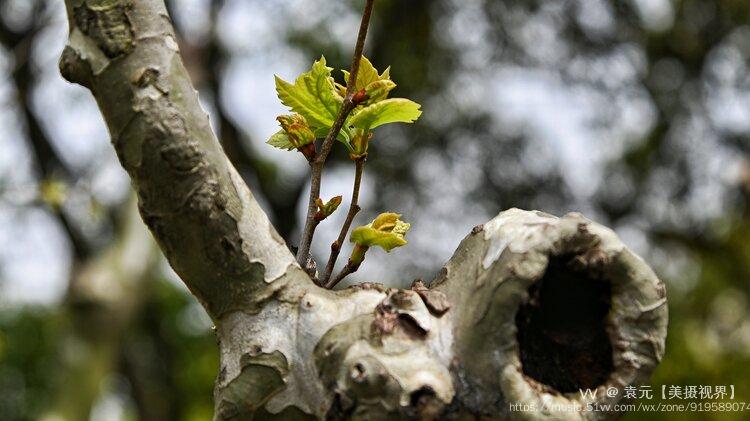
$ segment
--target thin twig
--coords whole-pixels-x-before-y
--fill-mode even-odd
[[[323,166],[346,119],[356,105],[354,100],[356,81],[357,76],[374,3],[375,0],[367,0],[360,27],[354,53],[345,97],[338,116],[324,141],[316,158],[311,164],[311,185],[306,219],[296,258],[300,265],[305,269],[313,236],[317,224],[313,217],[316,211],[315,201],[319,196]]]
[[[321,282],[323,284],[327,283],[332,273],[341,249],[354,218],[360,209],[358,202],[360,188],[366,156],[362,156],[355,159],[355,177],[350,206],[344,223],[337,239],[331,246],[331,252]]]
[[[326,289],[333,289],[336,285],[348,275],[357,271],[360,265],[353,266],[349,261],[337,275],[333,278],[324,283],[322,283]]]

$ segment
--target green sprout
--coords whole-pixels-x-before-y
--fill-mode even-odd
[[[418,119],[421,114],[419,103],[403,98],[388,98],[389,93],[397,86],[390,78],[390,67],[380,74],[366,57],[362,57],[358,74],[354,87],[357,104],[346,119],[337,137],[352,155],[356,156],[366,154],[371,130],[385,124],[396,123],[412,123]],[[333,69],[327,66],[325,56],[314,62],[311,70],[300,75],[292,84],[276,76],[276,91],[281,102],[305,121],[305,125],[313,134],[313,138],[324,138],[330,131],[340,112],[348,86],[336,83],[331,74]],[[273,135],[267,143],[273,146],[288,150],[299,149],[292,140],[284,141],[279,138],[284,133],[280,132]],[[350,75],[345,69],[343,73],[347,80]],[[352,141],[357,138],[357,142]]]
[[[316,199],[316,205],[318,209],[315,215],[315,219],[318,221],[322,221],[332,214],[338,207],[342,201],[342,196],[335,196],[329,201],[324,203],[320,198]]]
[[[288,150],[296,149],[303,153],[308,160],[314,159],[315,153],[315,136],[302,115],[298,114],[282,115],[277,117],[282,129],[270,138],[267,143],[275,147]]]
[[[266,142],[276,148],[300,151],[311,165],[311,186],[306,219],[296,257],[298,262],[319,285],[331,288],[347,275],[357,270],[369,248],[376,245],[388,252],[407,243],[404,237],[410,225],[400,220],[400,214],[384,212],[369,224],[353,229],[350,240],[356,245],[348,263],[337,276],[331,276],[342,245],[356,215],[359,211],[358,198],[364,168],[375,129],[386,124],[415,122],[421,115],[420,104],[405,98],[388,98],[397,85],[391,78],[391,67],[379,72],[370,61],[362,55],[372,3],[368,2],[357,42],[351,72],[343,69],[344,83],[337,82],[332,75],[333,68],[328,66],[324,56],[315,61],[309,71],[302,73],[291,83],[275,75],[276,91],[281,102],[293,114],[279,116],[280,130]],[[323,274],[319,277],[309,252],[315,228],[341,205],[341,195],[325,202],[319,197],[323,166],[333,146],[337,141],[345,147],[350,158],[355,164],[355,176],[350,206],[337,239],[331,246],[331,253]]]
[[[364,256],[367,250],[373,246],[377,246],[388,252],[395,248],[403,246],[408,243],[404,236],[410,228],[410,224],[405,222],[400,219],[401,215],[394,213],[382,213],[369,224],[355,228],[352,232],[350,237],[350,241],[355,244],[350,260],[353,265],[359,265],[364,260]]]

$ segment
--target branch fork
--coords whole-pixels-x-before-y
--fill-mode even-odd
[[[221,149],[183,66],[162,0],[114,0],[106,2],[67,0],[71,34],[60,64],[67,79],[84,83],[92,90],[112,136],[114,147],[138,194],[140,214],[173,268],[215,322],[221,366],[215,383],[215,421],[246,419],[514,419],[607,420],[621,415],[615,404],[628,402],[623,388],[645,384],[664,354],[667,320],[667,302],[664,285],[647,265],[610,230],[575,213],[559,218],[541,212],[510,209],[470,232],[429,287],[417,283],[409,291],[365,283],[334,292],[313,284],[295,259]],[[394,214],[385,214],[360,229],[399,234],[409,228]],[[319,197],[319,172],[335,137],[328,137],[314,163],[318,177],[311,190],[311,206]],[[609,412],[555,412],[553,408],[568,408],[609,405]],[[144,69],[157,69],[150,84],[134,84],[131,76]],[[510,404],[548,408],[541,412],[512,412]],[[361,249],[343,271],[355,270]],[[570,390],[590,387],[598,393],[584,395]],[[340,274],[326,283],[338,282]]]

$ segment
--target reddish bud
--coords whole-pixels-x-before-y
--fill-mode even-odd
[[[316,157],[316,151],[315,144],[313,143],[309,143],[299,147],[298,149],[305,157],[309,162],[313,162]]]
[[[318,211],[314,214],[314,219],[316,222],[320,222],[325,219],[333,213],[338,208],[342,201],[342,196],[335,196],[327,202],[323,202],[322,198],[317,198],[315,201],[316,206],[318,207]]]
[[[369,99],[369,97],[366,92],[365,89],[361,89],[353,95],[352,99],[353,105],[357,105]]]

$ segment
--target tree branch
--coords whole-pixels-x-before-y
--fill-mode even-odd
[[[68,80],[84,85],[91,90],[105,119],[120,161],[131,177],[139,198],[139,211],[174,269],[215,319],[232,310],[256,307],[285,282],[274,282],[290,271],[296,273],[293,257],[223,152],[210,126],[181,60],[168,14],[162,0],[129,0],[111,1],[102,6],[91,6],[92,2],[66,1],[71,28],[69,40],[60,62],[61,71]]]
[[[355,216],[360,210],[358,202],[360,188],[366,156],[367,155],[355,158],[355,176],[351,200],[347,215],[344,223],[337,239],[331,246],[331,252],[326,266],[325,271],[320,283],[330,289],[327,285],[333,271],[337,259],[351,225]],[[332,284],[334,286],[338,281]]]
[[[357,76],[366,38],[373,7],[375,0],[367,0],[360,26],[354,53],[345,97],[337,119],[322,144],[321,149],[312,164],[311,179],[311,186],[305,223],[296,257],[298,263],[306,268],[312,240],[317,224],[314,218],[316,210],[315,200],[319,198],[322,173],[325,162],[342,127],[347,117],[356,106],[354,99]]]
[[[666,288],[645,262],[624,245],[614,232],[573,212],[560,218],[540,212],[509,209],[482,226],[478,226],[462,242],[439,276],[431,285],[431,291],[443,292],[459,311],[453,313],[455,362],[467,380],[457,398],[475,409],[493,407],[497,401],[497,391],[501,389],[505,403],[538,406],[542,403],[564,406],[587,403],[578,390],[613,387],[621,391],[615,396],[600,395],[592,398],[595,403],[612,404],[622,400],[622,385],[639,385],[645,382],[664,354],[667,321]],[[593,414],[596,419],[612,417],[613,413]]]
[[[341,281],[347,276],[357,271],[360,265],[354,265],[350,262],[348,262],[337,275],[331,279],[321,282],[321,285],[328,289],[332,289]],[[330,279],[330,273],[329,276]]]
[[[537,416],[509,413],[508,404],[569,407],[623,402],[623,386],[643,384],[664,353],[667,313],[664,286],[647,265],[607,229],[574,213],[559,219],[539,212],[506,211],[465,238],[431,290],[417,284],[411,291],[367,284],[332,292],[313,285],[291,255],[220,148],[184,69],[162,0],[67,1],[72,30],[61,63],[63,74],[91,89],[106,120],[120,160],[129,173],[139,197],[141,213],[175,270],[215,318],[221,363],[215,386],[215,419],[344,419],[353,418],[465,419]],[[577,385],[618,389],[617,396],[601,393],[589,398],[569,391]],[[619,414],[614,411],[570,415],[597,419],[611,418]],[[552,360],[551,378],[536,370]]]
[[[280,176],[276,164],[260,155],[248,137],[248,133],[234,122],[223,101],[225,94],[222,90],[221,81],[222,72],[231,58],[230,53],[222,43],[219,35],[218,16],[224,6],[225,0],[212,0],[210,7],[210,25],[206,42],[197,44],[189,44],[185,38],[178,39],[178,43],[187,48],[182,48],[182,55],[195,85],[210,89],[216,114],[212,119],[216,123],[220,143],[229,160],[252,190],[262,194],[269,207],[269,215],[281,237],[288,241],[297,226],[296,207],[306,185],[303,180],[295,180],[292,186],[287,178]],[[180,36],[180,27],[176,26],[177,35]]]

